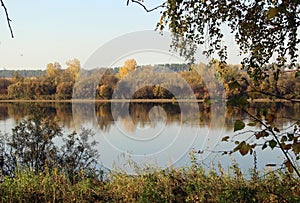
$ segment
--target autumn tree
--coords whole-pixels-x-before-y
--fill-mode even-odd
[[[112,71],[108,69],[108,70],[104,71],[106,72],[101,76],[101,79],[99,83],[96,88],[96,96],[97,98],[106,99],[111,99],[112,97],[113,92],[119,80],[119,79]]]
[[[56,85],[60,82],[60,77],[62,73],[61,65],[57,62],[53,63],[51,63],[47,64],[45,76],[47,81],[51,82]]]
[[[75,59],[70,60],[66,62],[67,67],[64,72],[63,75],[63,81],[66,82],[75,82],[75,81],[78,76],[80,71],[81,65],[79,60],[75,58]]]
[[[11,80],[3,78],[0,78],[0,94],[7,94],[8,90],[7,91],[9,84],[10,86],[13,82]]]
[[[180,74],[186,81],[194,92],[195,95],[197,99],[203,99],[205,94],[206,95],[207,95],[205,91],[205,85],[202,79],[197,72],[194,71],[196,70],[190,70],[192,71],[185,72],[181,72]],[[185,92],[187,91],[183,91],[183,93]]]
[[[59,99],[71,99],[72,97],[74,83],[72,82],[62,82],[60,83],[59,83],[56,89],[56,98]]]
[[[135,60],[133,59],[130,59],[126,60],[124,64],[119,70],[119,77],[121,78],[125,77],[128,73],[137,69],[137,64]]]

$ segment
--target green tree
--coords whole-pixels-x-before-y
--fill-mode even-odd
[[[253,1],[239,1],[235,0],[231,1],[197,0],[182,0],[178,1],[168,0],[163,4],[161,18],[157,28],[162,31],[167,27],[174,36],[173,45],[181,51],[181,53],[191,60],[196,47],[192,45],[206,44],[208,48],[204,52],[208,57],[217,52],[220,62],[225,62],[227,58],[227,47],[224,41],[224,36],[229,34],[228,29],[232,34],[240,49],[241,53],[246,55],[242,62],[244,68],[254,77],[260,78],[263,70],[272,57],[275,56],[278,64],[281,66],[287,62],[287,56],[290,60],[290,65],[294,66],[297,61],[298,57],[299,32],[297,31],[300,24],[300,4],[298,0],[281,1],[279,0],[269,1],[265,0]]]
[[[39,117],[35,117],[27,120],[22,120],[13,130],[11,143],[10,141],[9,145],[14,149],[14,154],[17,158],[18,165],[15,167],[26,167],[34,170],[38,172],[44,169],[48,165],[52,165],[51,160],[55,159],[55,151],[57,151],[56,147],[54,146],[53,139],[58,136],[62,135],[61,129],[55,120],[51,119],[42,119]]]
[[[51,169],[57,168],[67,173],[72,176],[77,174],[82,170],[89,170],[94,168],[98,154],[94,147],[97,142],[90,142],[89,139],[93,134],[90,130],[82,129],[80,133],[74,132],[63,137],[62,129],[59,125],[57,119],[48,117],[43,117],[40,112],[33,116],[25,120],[20,121],[12,131],[12,135],[10,136],[0,134],[0,152],[4,159],[4,164],[2,169],[4,174],[12,176],[16,169],[22,170],[23,169],[30,169],[37,173],[44,171],[46,168]],[[54,141],[60,137],[63,139],[63,143],[60,148]]]

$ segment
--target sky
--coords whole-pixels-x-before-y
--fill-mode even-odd
[[[130,32],[145,30],[154,30],[160,16],[159,11],[148,13],[136,4],[131,4],[126,7],[126,0],[88,0],[84,1],[80,0],[53,0],[49,1],[43,0],[29,0],[23,1],[19,0],[11,1],[5,0],[6,7],[8,8],[10,18],[12,19],[12,25],[15,38],[12,39],[9,32],[3,9],[0,10],[0,25],[1,29],[0,36],[0,69],[44,69],[48,63],[56,61],[64,65],[66,61],[77,57],[82,63],[101,45],[114,38]],[[161,0],[152,0],[149,7],[160,4]]]
[[[156,25],[160,18],[160,14],[159,10],[148,13],[140,6],[136,4],[132,4],[126,5],[127,0],[57,0],[25,0],[27,1],[16,0],[12,1],[4,0],[5,4],[8,9],[15,38],[11,38],[3,9],[0,10],[0,69],[45,69],[47,64],[53,62],[58,62],[64,67],[66,61],[75,58],[79,59],[82,64],[102,45],[113,39],[132,32],[147,30],[154,30]],[[153,0],[144,2],[150,8],[161,4],[164,0]],[[231,59],[230,63],[239,63],[238,53],[233,51],[229,54]],[[234,39],[228,39],[229,45]],[[232,45],[231,49],[235,50],[236,47]]]

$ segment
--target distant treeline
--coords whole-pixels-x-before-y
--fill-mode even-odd
[[[46,71],[47,70],[9,70],[3,69],[5,70],[0,70],[0,78],[12,78],[17,76],[26,78],[33,77],[39,77],[45,75]],[[159,64],[154,66],[157,68],[161,68],[164,67],[164,68],[174,72],[182,72],[189,71],[189,65],[185,64]],[[111,72],[116,74],[119,70],[119,67],[116,67],[111,69]],[[144,66],[139,66],[137,67],[141,68]]]
[[[247,72],[242,70],[240,65],[221,64],[217,61],[213,61],[208,64],[186,65],[188,64],[166,64],[138,66],[134,59],[127,60],[122,67],[112,68],[99,68],[91,70],[87,70],[81,69],[79,60],[75,59],[67,62],[67,66],[64,70],[59,63],[49,63],[45,71],[29,71],[14,72],[11,77],[6,77],[0,78],[0,99],[45,99],[49,100],[62,99],[142,99],[200,99],[204,100],[224,98],[237,100],[256,99],[300,99],[300,82],[299,71],[286,71],[283,67],[279,67],[275,64],[269,65],[263,73],[265,77],[257,81],[249,76]]]
[[[18,76],[26,78],[31,77],[36,77],[43,76],[45,74],[45,70],[0,70],[0,77],[3,78],[12,78],[17,76],[18,74]]]

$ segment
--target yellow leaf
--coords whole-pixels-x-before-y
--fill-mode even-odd
[[[273,18],[279,13],[279,9],[277,8],[270,8],[267,13],[267,19],[269,20]]]
[[[291,162],[288,160],[284,162],[284,163],[288,169],[289,172],[292,173],[293,173],[293,168]]]

